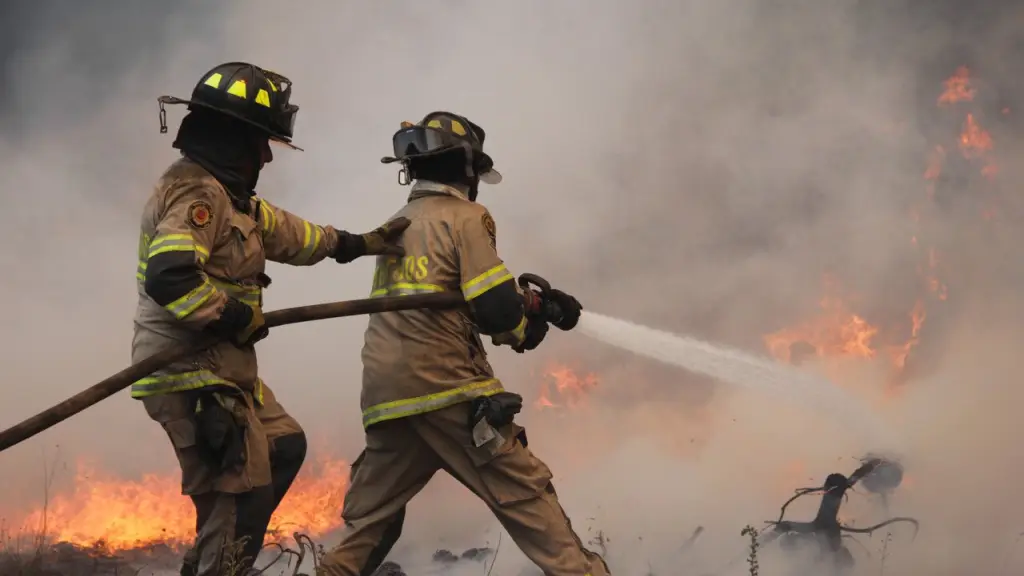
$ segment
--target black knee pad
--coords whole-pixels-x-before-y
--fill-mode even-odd
[[[270,456],[273,489],[275,500],[275,509],[290,487],[302,466],[307,452],[307,442],[306,435],[302,432],[281,436],[273,439],[273,449]]]
[[[301,463],[305,458],[308,446],[306,436],[304,432],[298,432],[277,437],[272,439],[271,462],[284,464],[297,461]]]
[[[406,508],[403,506],[390,520],[388,525],[383,534],[381,539],[371,552],[366,563],[360,572],[360,576],[371,576],[381,566],[385,559],[399,539],[403,528]]]
[[[182,566],[179,572],[180,576],[197,576],[198,572],[198,558],[195,553],[194,549],[189,549],[184,556]]]
[[[265,534],[275,507],[274,502],[274,491],[272,486],[263,486],[235,496],[236,510],[235,535],[236,539],[247,538],[241,550],[241,557],[248,559],[242,564],[248,567],[252,565],[263,546]]]

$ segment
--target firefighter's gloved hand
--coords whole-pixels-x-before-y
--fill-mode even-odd
[[[581,316],[582,306],[576,298],[560,290],[552,289],[545,294],[545,298],[554,305],[550,308],[556,310],[557,317],[547,319],[555,326],[564,331],[572,330],[577,324]]]
[[[199,394],[196,406],[196,417],[198,436],[198,443],[201,451],[210,463],[224,470],[232,470],[244,464],[246,460],[245,443],[245,421],[243,415],[236,413],[241,407],[237,399],[228,395],[210,392],[204,392]]]
[[[547,321],[542,318],[536,318],[534,319],[528,319],[525,331],[525,338],[522,343],[517,346],[513,346],[513,350],[518,353],[523,353],[528,350],[535,350],[547,335],[549,328]]]
[[[521,411],[523,404],[523,399],[520,395],[509,392],[501,392],[496,394],[477,398],[472,401],[471,405],[469,426],[471,430],[482,420],[486,419],[489,424],[497,430],[512,423],[516,414]]]
[[[339,263],[348,263],[360,257],[371,255],[387,255],[404,256],[405,252],[403,248],[396,243],[412,222],[407,218],[399,217],[366,234],[356,235],[342,231],[338,231],[338,242],[337,247],[332,257]]]
[[[219,337],[231,341],[241,347],[251,346],[268,335],[270,330],[266,326],[262,311],[259,306],[252,306],[234,298],[229,298],[219,318],[207,324],[207,330]]]

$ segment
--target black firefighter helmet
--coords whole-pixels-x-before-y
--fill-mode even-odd
[[[292,82],[284,76],[245,62],[231,62],[219,65],[208,71],[196,85],[189,100],[164,95],[159,98],[161,117],[161,133],[166,132],[164,104],[187,104],[190,111],[200,106],[235,118],[258,129],[271,139],[301,150],[292,143],[295,122],[299,107],[290,103]]]
[[[457,153],[464,158],[465,179],[472,182],[477,179],[488,184],[499,184],[502,180],[502,175],[495,169],[492,158],[482,150],[486,133],[480,126],[459,115],[449,112],[439,111],[428,114],[417,124],[402,121],[401,128],[392,136],[394,157],[381,158],[382,163],[402,162],[411,173],[411,178],[416,179],[415,166],[417,162],[428,161],[433,158],[440,159]]]

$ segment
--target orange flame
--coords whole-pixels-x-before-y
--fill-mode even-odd
[[[955,71],[954,75],[944,82],[945,88],[944,92],[938,97],[938,104],[942,105],[968,101],[972,101],[976,93],[975,89],[971,86],[969,68],[962,66]]]
[[[912,348],[918,344],[920,332],[926,317],[924,302],[919,299],[910,313],[911,325],[911,334],[909,338],[903,345],[894,347],[891,351],[894,366],[900,370],[905,368],[907,358]]]
[[[992,138],[989,132],[980,127],[972,114],[968,113],[959,140],[960,149],[965,158],[979,160],[983,162],[980,172],[984,177],[991,179],[998,174],[998,168],[990,155],[994,146]]]
[[[52,498],[48,504],[26,515],[20,525],[26,533],[44,533],[49,538],[85,547],[98,547],[110,551],[135,549],[160,544],[176,548],[189,545],[194,537],[195,513],[189,498],[180,495],[180,481],[177,473],[163,475],[147,474],[140,480],[125,480],[101,473],[88,464],[78,462],[72,491]],[[340,512],[349,478],[348,466],[344,461],[325,458],[303,469],[271,521],[268,541],[274,541],[298,530],[314,536],[327,534],[341,526]]]
[[[587,400],[587,396],[599,384],[596,375],[590,373],[580,377],[569,367],[559,364],[551,364],[546,370],[538,390],[538,396],[533,404],[536,409],[550,409],[566,407],[573,408],[583,405]]]
[[[968,113],[965,120],[963,130],[960,136],[960,148],[966,158],[979,158],[989,151],[993,149],[993,142],[990,134],[979,126],[973,115]]]
[[[786,328],[764,336],[763,340],[772,356],[786,362],[794,362],[793,351],[800,343],[808,344],[816,356],[846,356],[866,358],[873,358],[877,352],[872,345],[872,339],[878,334],[878,328],[869,324],[866,320],[850,311],[841,299],[828,293],[834,289],[835,281],[826,279],[826,295],[820,301],[821,313],[818,317],[792,328]]]
[[[993,141],[990,133],[982,128],[973,114],[967,113],[959,139],[959,147],[965,158],[983,160],[981,174],[988,178],[992,178],[999,172],[995,163],[989,155],[993,148]],[[973,101],[977,91],[971,84],[969,70],[961,65],[951,77],[944,82],[945,90],[939,97],[938,102],[940,106],[961,102],[968,102]],[[928,168],[925,175],[926,179],[932,180],[938,177],[945,154],[941,146],[936,146],[937,155],[933,154],[929,161]],[[1010,111],[1005,108],[1000,112],[1005,115]]]
[[[801,347],[809,354],[819,357],[874,359],[881,350],[889,360],[893,374],[893,383],[898,383],[903,374],[911,350],[918,344],[926,316],[924,301],[918,300],[909,314],[910,336],[898,343],[874,341],[881,334],[880,329],[849,309],[842,299],[836,295],[838,285],[834,280],[826,279],[826,296],[821,299],[821,314],[802,324],[766,335],[764,341],[770,354],[777,359],[789,363],[798,363],[800,358],[794,357],[801,352]]]

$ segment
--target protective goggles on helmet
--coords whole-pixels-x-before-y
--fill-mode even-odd
[[[391,163],[405,160],[413,157],[422,156],[457,147],[465,147],[467,154],[467,176],[477,175],[483,183],[498,184],[503,180],[501,174],[493,168],[493,160],[469,140],[440,129],[403,123],[403,127],[393,135],[393,157],[382,158],[382,163]]]
[[[411,156],[424,155],[445,148],[462,145],[464,141],[450,133],[441,130],[416,125],[402,129],[393,134],[393,149],[395,158],[401,160]]]

